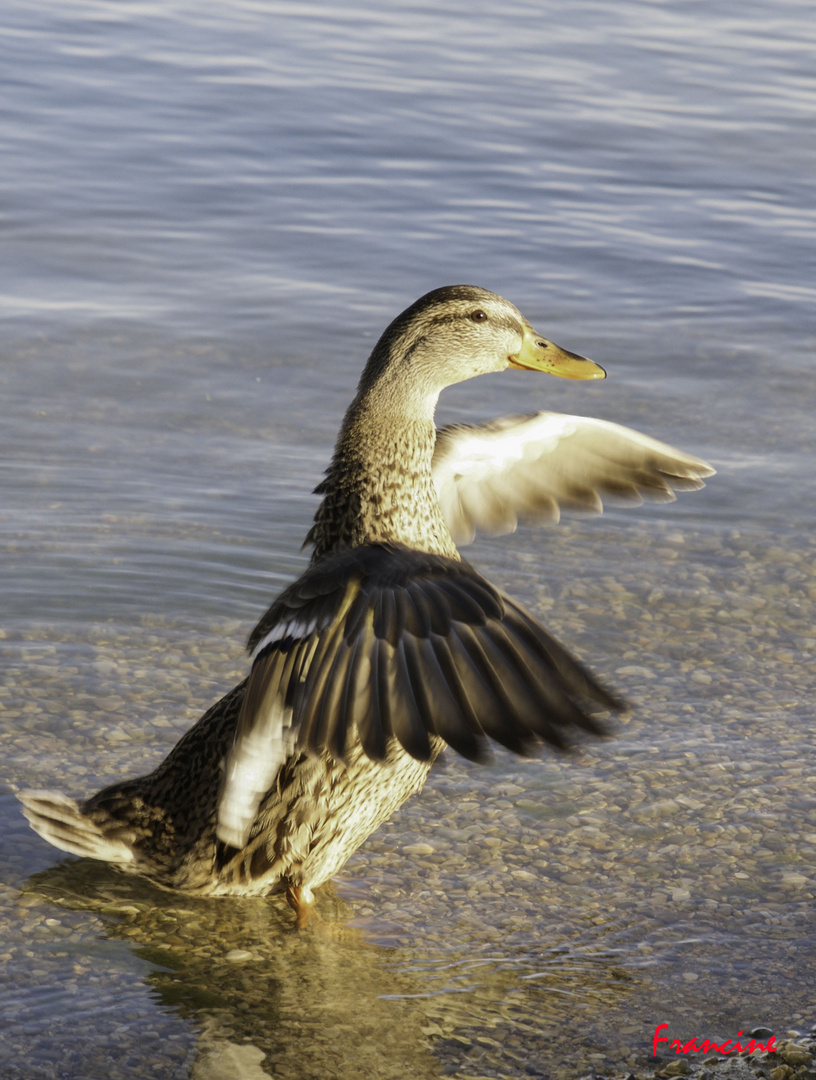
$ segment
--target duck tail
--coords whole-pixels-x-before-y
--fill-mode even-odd
[[[61,850],[83,857],[89,857],[120,865],[134,862],[134,853],[131,846],[120,836],[105,833],[100,825],[89,817],[77,802],[59,792],[43,790],[25,790],[17,795],[23,806],[24,815],[34,830],[47,841]]]

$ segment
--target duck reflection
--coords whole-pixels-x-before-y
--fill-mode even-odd
[[[128,942],[135,955],[151,964],[147,981],[159,1002],[196,1026],[200,1032],[193,1080],[262,1080],[264,1076],[289,1077],[367,1075],[375,1077],[436,1077],[474,1068],[481,1074],[517,1069],[551,1049],[565,1036],[565,1000],[580,1011],[618,1003],[634,982],[613,951],[604,948],[597,928],[586,928],[590,941],[575,945],[554,935],[537,949],[511,935],[500,945],[479,936],[465,944],[459,927],[453,941],[383,946],[383,941],[405,936],[401,928],[374,924],[363,930],[349,923],[349,908],[329,885],[321,891],[321,920],[303,934],[292,931],[290,914],[282,898],[197,899],[159,890],[143,880],[124,876],[97,861],[81,859],[57,865],[28,879],[26,891],[70,910],[94,912],[111,938]]]

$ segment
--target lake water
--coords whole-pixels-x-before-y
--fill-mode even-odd
[[[2,614],[0,901],[4,1080],[371,1076],[562,1077],[645,1068],[658,1022],[680,1037],[726,1038],[758,1026],[806,1031],[816,1020],[816,748],[815,580],[816,14],[807,2],[575,2],[438,3],[6,0],[0,31],[3,79],[0,587]],[[540,408],[602,416],[646,431],[712,461],[719,475],[673,505],[620,510],[473,545],[467,557],[525,604],[635,706],[610,741],[586,746],[573,760],[498,758],[482,770],[448,756],[419,797],[370,839],[321,898],[322,927],[299,936],[280,901],[191,902],[55,852],[26,828],[13,790],[55,786],[78,796],[153,767],[194,720],[247,670],[242,641],[271,598],[306,562],[301,546],[338,423],[372,343],[392,317],[429,288],[466,280],[503,293],[551,338],[604,364],[609,380],[588,385],[511,372],[455,387],[443,398],[440,419],[477,419]]]

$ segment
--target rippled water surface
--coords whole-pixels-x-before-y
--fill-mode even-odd
[[[569,1076],[646,1067],[656,1023],[681,1036],[723,1038],[762,1024],[781,1032],[816,1022],[816,870],[814,390],[816,15],[807,3],[472,3],[91,2],[6,2],[0,36],[4,78],[0,378],[1,716],[0,942],[3,1078],[406,1076]],[[461,280],[503,293],[554,339],[605,364],[610,379],[591,385],[509,373],[461,385],[444,395],[440,419],[477,419],[543,407],[604,417],[641,429],[711,460],[719,472],[703,492],[475,544],[468,557],[535,612],[635,706],[611,741],[586,746],[573,760],[498,758],[482,770],[448,756],[419,796],[370,839],[321,898],[322,927],[299,935],[279,901],[191,902],[55,852],[26,828],[13,790],[56,786],[78,796],[153,767],[205,708],[246,671],[243,639],[272,596],[299,571],[317,483],[362,364],[383,326],[425,290]]]

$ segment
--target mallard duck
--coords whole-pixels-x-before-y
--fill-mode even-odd
[[[713,471],[705,462],[636,432],[604,421],[544,412],[475,426],[434,427],[436,401],[445,387],[482,374],[523,367],[572,379],[603,379],[604,369],[539,335],[511,303],[482,288],[462,285],[437,289],[420,298],[389,325],[373,350],[343,422],[307,543],[314,547],[309,569],[276,599],[249,637],[249,677],[208,710],[151,775],[109,786],[81,804],[57,792],[21,792],[25,815],[38,833],[60,849],[109,862],[169,888],[210,895],[285,893],[303,926],[313,902],[313,889],[332,877],[366,838],[423,784],[435,758],[446,745],[473,761],[484,758],[491,740],[522,754],[541,742],[564,748],[578,732],[603,734],[602,714],[621,704],[527,612],[461,559],[455,543],[470,541],[476,529],[512,531],[519,517],[557,519],[560,506],[601,508],[601,495],[673,499],[673,489],[698,488]]]

